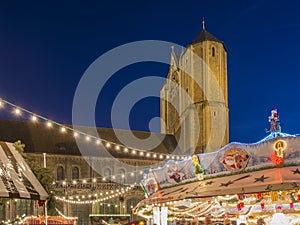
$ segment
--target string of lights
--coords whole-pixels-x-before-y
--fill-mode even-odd
[[[45,122],[46,127],[50,128],[56,126],[58,127],[61,133],[68,133],[66,132],[72,133],[75,138],[83,137],[87,142],[92,142],[98,145],[102,144],[108,150],[112,150],[119,151],[123,153],[139,156],[149,158],[147,159],[162,160],[166,160],[170,159],[175,160],[179,160],[186,159],[186,156],[174,155],[166,154],[162,153],[148,152],[144,150],[140,149],[131,149],[126,146],[103,139],[86,133],[81,131],[76,130],[69,126],[64,125],[60,123],[49,119],[45,117],[35,113],[31,111],[16,105],[4,99],[0,99],[0,108],[5,109],[7,105],[12,108],[13,114],[17,116],[23,116],[23,114],[27,114],[32,122]]]
[[[99,202],[103,202],[114,198],[125,194],[132,190],[133,186],[132,184],[132,186],[115,190],[116,191],[111,190],[111,191],[102,192],[94,194],[82,195],[63,196],[55,196],[55,199],[60,201],[75,204],[93,204]]]

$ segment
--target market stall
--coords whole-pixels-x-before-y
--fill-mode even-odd
[[[242,221],[248,225],[261,217],[265,219],[266,223],[271,223],[272,217],[285,217],[292,224],[296,224],[300,213],[300,190],[300,136],[287,134],[279,132],[272,132],[269,136],[254,144],[231,143],[216,152],[195,155],[186,160],[176,161],[169,161],[163,166],[159,168],[152,168],[148,173],[144,174],[144,178],[141,183],[147,197],[135,207],[134,212],[145,218],[153,217],[156,210],[160,211],[165,207],[168,211],[167,216],[168,220],[178,220],[182,219],[203,221],[206,215],[212,216],[212,220],[217,221],[226,218],[230,219],[238,224]]]

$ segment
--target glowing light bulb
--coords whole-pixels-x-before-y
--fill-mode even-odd
[[[126,152],[128,152],[128,148],[124,148],[124,152],[128,153]]]
[[[48,122],[47,123],[47,127],[52,127],[52,123],[50,121]]]
[[[85,141],[90,141],[90,137],[88,136],[87,135],[85,139],[87,140]]]
[[[15,113],[16,115],[20,115],[21,114],[21,110],[19,109],[15,109]]]
[[[34,114],[31,118],[32,121],[37,121],[37,118]]]
[[[116,146],[115,147],[116,150],[120,150],[120,146],[118,145]]]
[[[132,150],[132,154],[136,154],[136,151],[134,150]]]
[[[64,127],[62,127],[61,130],[61,132],[64,132],[62,133],[66,132],[66,128]]]
[[[110,143],[106,143],[106,147],[108,148],[112,145]]]
[[[76,132],[73,133],[74,137],[78,137],[80,135]]]

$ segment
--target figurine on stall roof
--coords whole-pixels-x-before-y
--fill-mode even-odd
[[[271,133],[276,132],[281,132],[281,128],[279,120],[279,115],[276,108],[275,108],[271,111],[271,115],[268,118],[268,120],[270,124],[270,130],[269,130]]]

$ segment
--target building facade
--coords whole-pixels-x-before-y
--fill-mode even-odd
[[[52,197],[59,197],[54,199],[55,207],[49,215],[53,212],[57,214],[56,209],[66,216],[74,216],[78,217],[78,224],[90,224],[89,214],[131,214],[131,220],[137,219],[132,213],[132,208],[140,201],[144,198],[144,193],[139,184],[144,170],[160,163],[163,159],[159,157],[162,152],[164,156],[170,151],[174,150],[177,144],[175,138],[170,135],[152,134],[163,141],[151,152],[151,156],[141,155],[138,149],[143,149],[143,146],[133,143],[125,149],[118,140],[113,129],[103,128],[98,129],[99,136],[104,140],[108,141],[111,145],[103,145],[116,160],[109,157],[100,157],[96,154],[87,156],[83,156],[78,147],[73,133],[61,133],[58,127],[47,128],[45,123],[18,121],[0,120],[0,136],[2,141],[11,142],[13,143],[19,140],[25,144],[25,152],[27,156],[38,164],[41,168],[45,166],[50,170],[53,181],[52,187],[55,193]],[[44,207],[38,206],[38,201],[34,200],[6,199],[0,200],[0,220],[13,220],[16,216],[27,215],[32,215],[36,216],[44,214]],[[133,131],[135,136],[144,139],[150,134],[146,132]],[[86,142],[86,148],[94,147],[99,148],[101,147],[92,142]],[[122,136],[131,135],[131,131],[122,131]],[[108,198],[100,202],[90,202],[100,198]],[[134,169],[129,170],[127,166],[119,166],[118,161]],[[82,202],[86,201],[91,201],[87,204],[82,204],[78,201]],[[88,133],[89,128],[85,131]],[[116,190],[119,191],[117,196]]]

